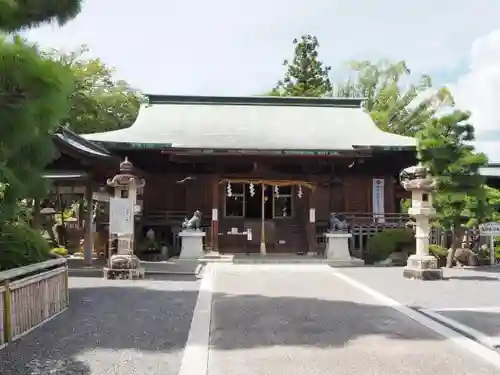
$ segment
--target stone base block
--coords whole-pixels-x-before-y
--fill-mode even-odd
[[[412,255],[408,258],[407,262],[407,266],[405,267],[412,269],[438,269],[438,263],[437,258],[433,257],[435,256],[430,255],[422,256]]]
[[[145,268],[125,269],[115,269],[105,267],[107,268],[103,268],[104,278],[107,279],[137,279],[145,277]]]
[[[404,277],[409,279],[426,280],[439,280],[443,279],[443,273],[442,269],[438,268],[437,258],[431,255],[413,255],[408,258],[407,265],[404,269],[403,274]]]
[[[442,269],[437,268],[431,269],[422,269],[405,267],[403,271],[403,276],[408,279],[425,280],[443,280],[443,273]]]
[[[178,259],[193,260],[202,258],[205,254],[203,250],[203,238],[206,234],[204,232],[195,230],[184,230],[178,234],[182,238],[181,247],[181,252]]]

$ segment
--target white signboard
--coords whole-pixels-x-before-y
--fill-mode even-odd
[[[134,230],[134,203],[132,199],[126,198],[110,198],[110,220],[109,229],[110,233],[115,234],[133,234]]]
[[[483,236],[489,236],[490,238],[490,264],[494,265],[496,261],[495,254],[495,236],[500,236],[500,222],[490,222],[482,224],[479,225],[480,235]]]
[[[489,223],[480,224],[479,226],[480,234],[483,236],[500,236],[500,222],[487,222]]]
[[[385,179],[373,178],[372,197],[372,208],[374,220],[380,223],[385,222],[384,213],[384,208],[385,202],[384,198],[385,184]]]
[[[315,223],[315,208],[310,208],[309,213],[309,222],[311,223]]]

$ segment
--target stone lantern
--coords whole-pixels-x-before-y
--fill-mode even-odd
[[[140,261],[134,253],[134,230],[135,222],[134,217],[137,210],[137,194],[139,189],[145,187],[145,181],[134,175],[133,170],[133,164],[126,158],[120,165],[120,173],[112,178],[107,180],[107,185],[114,188],[114,196],[110,198],[109,221],[110,249],[116,240],[116,254],[110,255],[108,266],[110,267],[104,269],[105,277],[114,278],[118,277],[125,278],[136,276],[144,276],[144,271],[140,266]]]
[[[403,273],[405,278],[425,280],[438,280],[443,278],[442,270],[438,266],[437,260],[434,256],[429,254],[429,242],[430,228],[429,219],[437,214],[432,202],[432,192],[436,189],[437,185],[436,180],[429,176],[427,168],[420,164],[419,165],[404,169],[400,174],[400,181],[405,190],[410,191],[412,195],[411,200],[411,207],[408,214],[413,217],[415,221],[415,229],[416,253],[408,258],[407,265],[404,269]]]

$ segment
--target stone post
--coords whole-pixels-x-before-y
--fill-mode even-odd
[[[413,217],[415,221],[415,231],[416,253],[408,258],[407,265],[404,269],[403,274],[405,278],[425,280],[439,280],[443,278],[442,270],[438,267],[437,260],[434,256],[429,254],[429,243],[430,227],[429,220],[437,213],[432,202],[432,193],[436,187],[436,181],[428,175],[428,170],[420,164],[416,166],[408,168],[402,171],[400,175],[401,183],[405,190],[410,191],[412,195],[412,204],[408,214]]]

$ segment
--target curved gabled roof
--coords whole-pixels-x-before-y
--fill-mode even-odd
[[[150,104],[143,105],[135,122],[130,128],[114,131],[83,135],[88,140],[108,143],[127,144],[140,144],[144,147],[195,149],[303,151],[308,150],[338,151],[369,147],[380,148],[415,148],[416,139],[383,132],[376,126],[369,115],[361,109],[361,99],[337,99],[262,97],[224,97],[160,96],[150,95]]]
[[[62,144],[66,146],[85,156],[100,158],[111,158],[112,154],[105,148],[103,146],[90,141],[80,136],[69,129],[61,126],[56,131],[53,136],[54,142]]]

